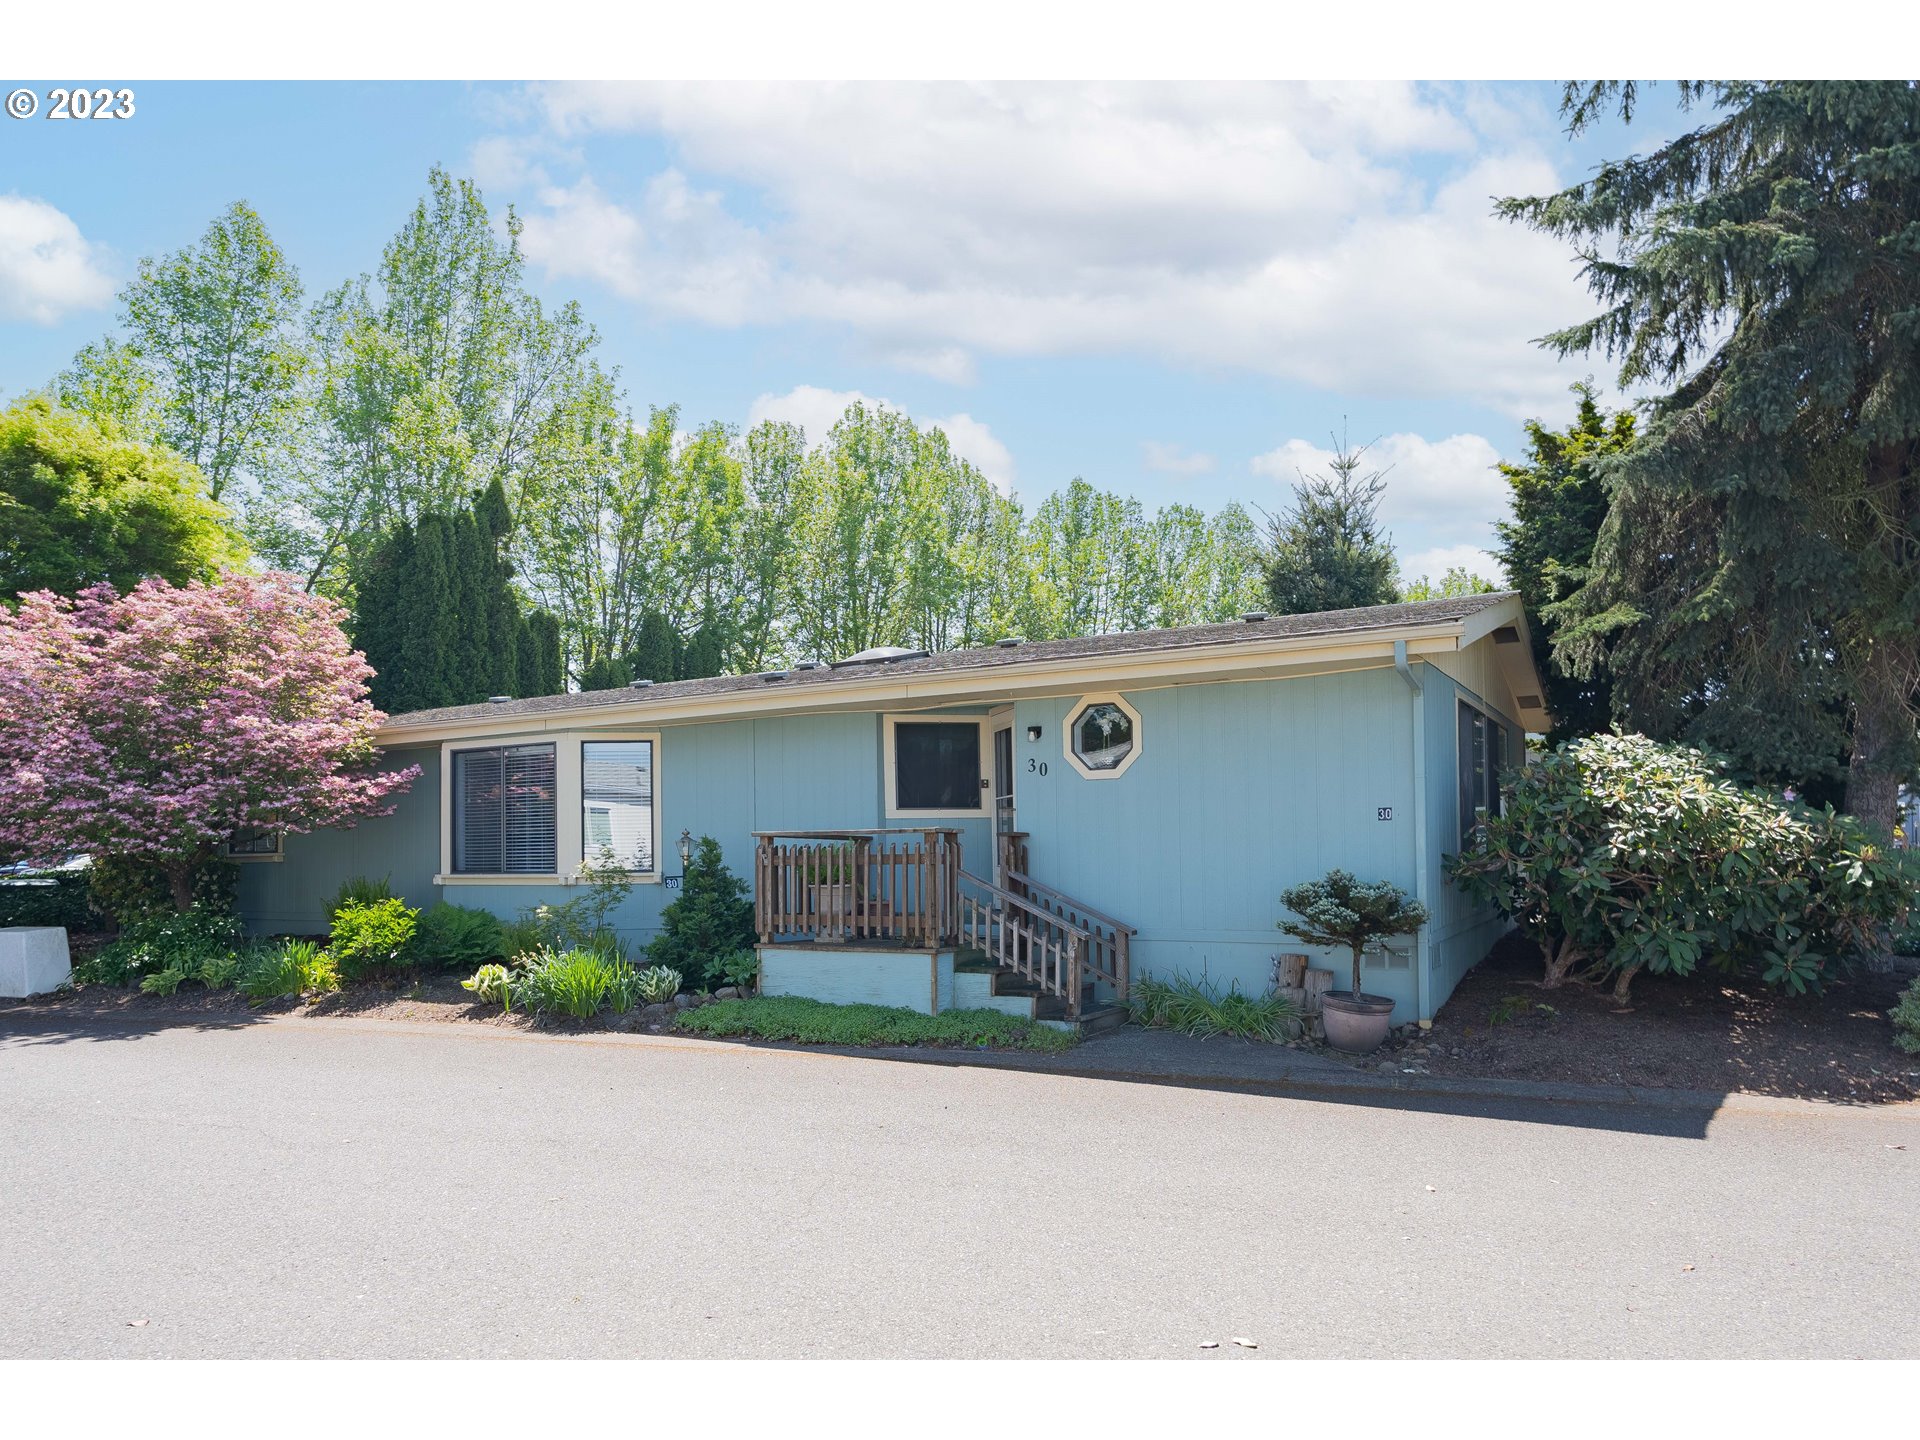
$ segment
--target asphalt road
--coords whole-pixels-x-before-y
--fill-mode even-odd
[[[1295,1356],[1920,1356],[1920,1114],[1778,1105],[1701,1112],[1469,1102],[1377,1105],[642,1039],[568,1040],[472,1029],[329,1020],[141,1031],[0,1016],[0,1356],[1200,1357],[1223,1363]]]

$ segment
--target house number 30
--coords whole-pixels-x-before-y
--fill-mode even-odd
[[[1043,777],[1048,774],[1048,763],[1029,758],[1027,768],[1029,772]]]

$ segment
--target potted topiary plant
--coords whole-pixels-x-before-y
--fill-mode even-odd
[[[1386,1038],[1394,1003],[1390,998],[1363,994],[1360,957],[1366,948],[1390,936],[1412,934],[1428,921],[1426,906],[1389,882],[1361,882],[1345,870],[1333,869],[1322,878],[1286,889],[1281,902],[1301,918],[1293,922],[1280,922],[1279,929],[1310,944],[1349,948],[1352,958],[1352,983],[1349,992],[1329,991],[1323,996],[1322,1011],[1327,1040],[1337,1048],[1358,1054],[1373,1050]]]

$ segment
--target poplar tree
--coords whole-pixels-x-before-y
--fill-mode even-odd
[[[1711,118],[1645,156],[1604,164],[1591,179],[1551,196],[1502,200],[1500,213],[1576,243],[1601,313],[1543,341],[1562,355],[1600,350],[1621,361],[1621,382],[1672,386],[1653,406],[1644,437],[1603,466],[1611,501],[1587,581],[1566,603],[1555,650],[1576,674],[1613,676],[1616,714],[1655,733],[1678,733],[1732,750],[1757,772],[1798,778],[1846,767],[1846,807],[1883,837],[1891,834],[1899,784],[1915,764],[1915,687],[1920,684],[1920,474],[1920,87],[1901,82],[1683,82],[1680,101]],[[1574,136],[1612,109],[1630,121],[1638,98],[1631,81],[1567,86],[1562,111]]]

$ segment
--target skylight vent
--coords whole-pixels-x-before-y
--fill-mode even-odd
[[[1243,613],[1242,620],[1247,623],[1263,622],[1269,618],[1267,612],[1254,611]]]
[[[1008,636],[995,641],[996,648],[1014,648],[1026,644],[1025,638],[1020,636]]]
[[[784,670],[774,670],[760,673],[759,677],[763,682],[772,683],[783,681],[788,678],[788,672]]]
[[[834,662],[834,669],[857,665],[895,663],[901,661],[931,657],[928,650],[889,646],[871,648]]]
[[[654,685],[655,681],[650,678],[637,678],[629,681],[629,688],[638,689],[648,688]]]

